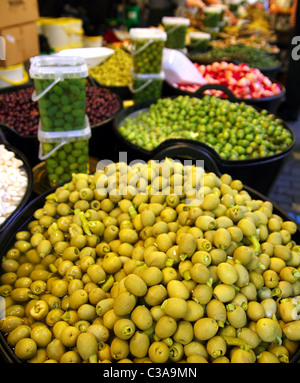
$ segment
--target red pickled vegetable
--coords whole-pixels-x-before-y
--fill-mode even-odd
[[[199,65],[198,63],[194,63],[195,66],[209,84],[218,84],[226,86],[237,98],[248,99],[258,99],[273,96],[281,93],[281,86],[277,83],[273,82],[258,69],[249,67],[246,63],[242,63],[238,65],[224,61],[220,62],[215,62],[210,65]],[[193,93],[197,91],[200,87],[199,85],[189,84],[190,85],[180,84],[174,84],[172,85],[178,88]],[[227,97],[223,91],[217,90],[207,90],[203,93],[223,97]]]

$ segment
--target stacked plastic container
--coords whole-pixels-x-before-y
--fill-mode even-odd
[[[166,47],[170,49],[176,49],[181,51],[185,54],[186,37],[187,29],[190,24],[190,20],[188,18],[180,17],[170,17],[166,16],[162,18],[162,24],[167,35]]]
[[[204,7],[204,31],[208,33],[210,33],[212,39],[215,39],[220,31],[223,29],[224,25],[224,15],[225,11],[227,8],[227,6],[222,4],[216,4],[210,6]]]
[[[65,57],[53,55],[51,56],[36,56],[30,60],[30,77],[34,80],[35,90],[32,96],[33,101],[38,101],[40,117],[40,122],[38,132],[38,137],[40,144],[39,159],[45,161],[49,182],[51,187],[70,180],[73,173],[87,173],[89,154],[89,139],[91,136],[91,131],[88,120],[86,116],[86,96],[85,92],[88,70],[83,58],[79,57]]]
[[[210,33],[208,33],[200,31],[195,31],[197,32],[189,32],[189,36],[190,40],[189,49],[190,51],[199,52],[203,52],[207,50],[211,37]]]
[[[133,79],[130,89],[132,93],[134,102],[138,102],[154,98],[161,97],[164,74],[162,71],[162,64],[163,50],[167,37],[166,33],[162,30],[157,28],[131,28],[129,32],[132,47],[133,61],[132,79]]]

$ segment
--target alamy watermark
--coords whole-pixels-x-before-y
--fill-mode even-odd
[[[2,36],[0,36],[0,60],[5,60],[6,58],[6,47],[5,38]]]
[[[296,61],[300,60],[300,36],[294,36],[291,41],[291,43],[294,47],[295,46],[292,50],[291,55],[292,55],[292,59]]]
[[[123,196],[130,194],[134,196],[138,194],[145,194],[150,196],[160,194],[167,196],[171,194],[179,196],[181,200],[184,200],[185,204],[191,206],[197,206],[202,203],[204,196],[204,160],[198,160],[194,161],[185,159],[182,163],[180,160],[167,159],[159,161],[153,160],[146,162],[142,160],[135,160],[127,164],[127,152],[119,152],[119,162],[114,162],[110,160],[103,160],[98,162],[96,170],[99,172],[96,184],[97,192],[105,196],[108,194],[114,196]]]

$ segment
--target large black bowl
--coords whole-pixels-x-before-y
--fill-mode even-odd
[[[166,157],[179,150],[185,158],[202,159],[205,155],[209,156],[209,160],[213,160],[221,173],[229,173],[234,179],[239,179],[246,185],[255,189],[262,193],[267,195],[271,189],[287,157],[291,152],[295,145],[295,139],[294,134],[288,125],[283,121],[284,128],[289,130],[293,138],[293,144],[287,149],[278,154],[262,158],[242,160],[228,160],[222,159],[214,149],[204,143],[188,139],[170,139],[165,141],[159,145],[153,150],[149,151],[129,141],[121,135],[118,128],[123,121],[128,117],[132,117],[138,113],[147,110],[151,104],[156,102],[157,98],[138,103],[119,112],[114,120],[113,125],[114,131],[118,140],[118,152],[123,151],[127,152],[128,159],[132,161],[136,159],[140,159],[145,161],[163,154]]]
[[[15,236],[17,232],[25,228],[32,219],[33,213],[44,205],[45,199],[47,195],[52,193],[55,189],[52,189],[36,198],[21,211],[10,224],[0,238],[0,261],[5,253],[12,247]],[[7,363],[21,363],[21,361],[17,358],[12,349],[8,344],[3,334],[0,332],[0,357]],[[268,198],[251,188],[244,186],[244,188],[250,195],[254,199],[266,201],[270,201]],[[273,201],[273,212],[281,217],[285,220],[293,220],[277,205]],[[300,227],[293,236],[293,240],[297,243],[300,243]],[[300,348],[289,362],[294,363],[298,362],[300,355]],[[209,167],[205,170],[212,170],[214,169]]]

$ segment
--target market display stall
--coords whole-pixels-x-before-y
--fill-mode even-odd
[[[160,27],[132,27],[123,41],[102,47],[84,48],[82,24],[73,18],[41,18],[38,23],[40,32],[48,35],[54,53],[27,57],[29,80],[24,84],[11,84],[0,91],[0,181],[1,185],[0,213],[0,353],[7,363],[142,363],[295,363],[299,361],[300,331],[299,309],[300,285],[300,231],[295,221],[267,196],[287,158],[294,150],[296,143],[295,135],[286,122],[277,117],[276,112],[285,95],[285,87],[279,80],[280,50],[274,43],[274,34],[263,11],[252,6],[239,26],[226,25],[228,8],[238,16],[239,3],[233,1],[226,5],[206,7],[200,17],[163,17]],[[190,69],[186,72],[184,65],[175,65],[176,57],[183,57]],[[262,35],[266,44],[259,44]],[[182,81],[170,81],[178,76]]]

